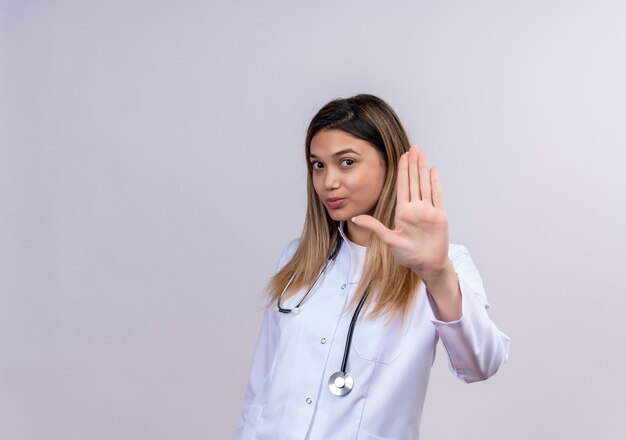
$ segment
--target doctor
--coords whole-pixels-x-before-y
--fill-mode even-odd
[[[437,340],[442,339],[454,375],[466,382],[483,381],[495,373],[508,356],[509,338],[498,330],[487,314],[488,305],[481,278],[465,247],[448,243],[448,223],[438,171],[428,166],[425,153],[412,146],[395,112],[382,99],[369,95],[331,101],[318,112],[310,123],[305,144],[308,173],[308,206],[301,238],[289,243],[268,286],[270,305],[265,312],[235,439],[305,439],[316,440],[372,439],[418,440],[420,419]]]

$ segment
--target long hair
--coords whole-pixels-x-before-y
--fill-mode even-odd
[[[397,167],[400,158],[410,147],[408,137],[398,117],[391,107],[379,98],[371,95],[362,94],[350,98],[333,100],[324,106],[314,117],[308,127],[305,144],[305,157],[308,169],[307,186],[307,210],[300,242],[292,258],[273,276],[267,287],[272,302],[276,301],[293,275],[293,281],[284,298],[289,297],[304,287],[310,287],[326,262],[329,252],[341,238],[338,231],[339,222],[332,219],[314,189],[312,177],[312,165],[309,160],[311,141],[316,134],[325,129],[337,129],[368,142],[376,149],[386,164],[386,177],[373,217],[392,230],[395,225]],[[367,302],[369,317],[374,318],[389,313],[390,318],[400,315],[403,320],[415,297],[420,280],[414,272],[398,263],[387,247],[373,232],[369,239],[366,259],[361,279],[351,304],[354,308],[368,287],[370,292]]]

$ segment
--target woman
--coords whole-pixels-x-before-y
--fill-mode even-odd
[[[257,345],[238,431],[237,439],[417,439],[425,394],[438,338],[443,340],[453,373],[465,382],[484,380],[494,374],[508,356],[509,338],[498,330],[486,313],[488,305],[480,276],[464,246],[448,244],[448,225],[438,171],[428,167],[425,154],[410,146],[407,135],[394,111],[382,100],[369,94],[331,101],[316,114],[308,129],[305,148],[308,165],[308,206],[302,237],[289,243],[279,262],[277,271],[268,286],[272,306],[266,311]]]

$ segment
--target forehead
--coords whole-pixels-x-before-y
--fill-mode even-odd
[[[310,151],[310,155],[318,157],[327,156],[331,156],[335,153],[347,149],[353,149],[357,154],[365,155],[373,153],[377,153],[376,149],[368,142],[343,131],[334,129],[324,129],[317,133],[311,140]]]

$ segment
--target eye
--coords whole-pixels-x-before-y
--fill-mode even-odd
[[[352,166],[355,162],[355,160],[351,159],[342,159],[340,163],[346,166]]]
[[[322,168],[323,168],[324,165],[321,162],[317,161],[312,161],[311,163],[312,167],[314,170],[318,170]]]

